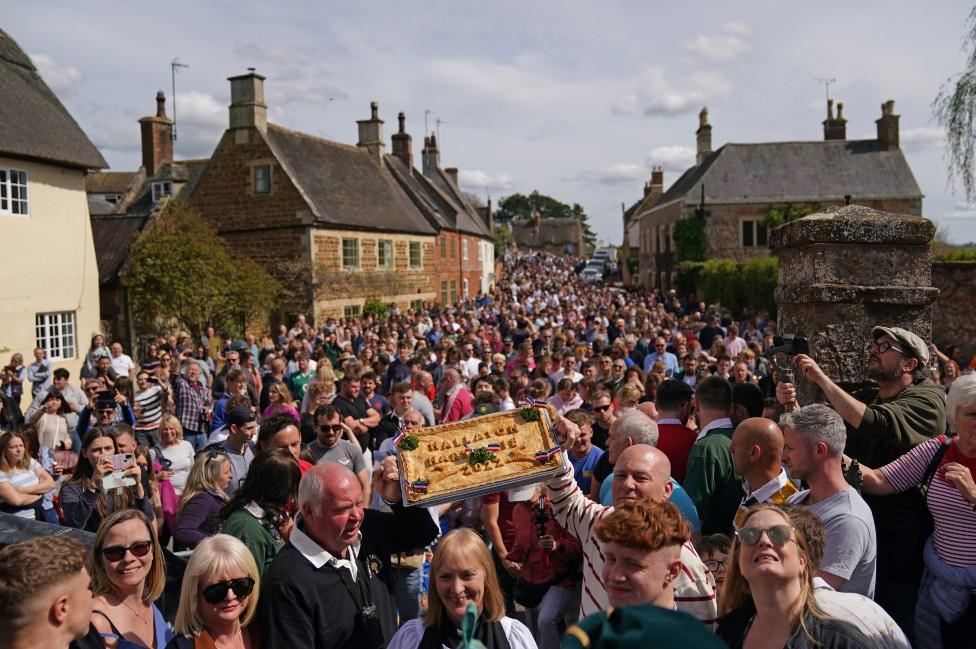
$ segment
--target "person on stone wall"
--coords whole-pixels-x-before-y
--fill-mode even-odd
[[[926,379],[930,348],[918,335],[899,327],[874,326],[868,350],[867,382],[848,392],[836,383],[807,355],[797,355],[793,361],[805,378],[817,385],[830,404],[843,417],[848,429],[846,454],[867,466],[884,466],[920,444],[946,430],[946,398],[944,389]],[[925,515],[923,498],[918,490],[913,490],[890,496],[865,496],[874,516],[878,546],[876,599],[911,637],[915,601],[921,576],[921,556],[928,529],[922,522]],[[777,399],[789,412],[798,408],[795,386],[787,382],[777,385]]]

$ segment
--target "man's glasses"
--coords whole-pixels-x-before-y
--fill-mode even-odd
[[[594,406],[593,409],[594,412],[602,412],[606,411],[611,408],[611,404],[606,404],[608,405],[598,406]]]
[[[721,570],[725,570],[726,566],[726,560],[721,560],[714,559],[703,561],[708,570],[713,573],[717,572]]]
[[[113,407],[109,408],[101,408],[97,409],[98,414],[99,413],[106,414],[114,414],[117,410]]]
[[[148,555],[154,543],[150,540],[134,543],[128,546],[112,546],[101,549],[101,553],[107,560],[115,562],[121,561],[129,551],[134,557],[140,558]]]
[[[100,389],[100,385],[96,385],[94,386],[90,386],[85,388],[85,392],[96,392]]]
[[[775,525],[767,528],[757,527],[746,527],[739,529],[735,533],[743,545],[752,546],[757,544],[764,533],[766,534],[772,544],[777,545],[782,545],[791,540],[793,529],[790,525]]]
[[[228,592],[232,590],[236,598],[241,599],[251,595],[255,582],[251,577],[246,577],[213,584],[202,589],[201,593],[205,601],[211,604],[217,604],[225,600]]]
[[[322,432],[328,432],[341,433],[343,430],[343,426],[340,424],[331,425],[325,424],[327,425],[320,425],[318,429]]]
[[[894,345],[888,341],[874,341],[869,345],[869,349],[876,349],[879,354],[883,354],[892,349],[904,355],[907,353],[904,350]]]

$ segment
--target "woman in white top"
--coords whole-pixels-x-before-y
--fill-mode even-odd
[[[160,427],[160,447],[163,457],[169,461],[169,467],[158,475],[158,479],[168,479],[172,484],[177,495],[182,495],[188,475],[193,463],[195,454],[192,444],[184,440],[182,427],[178,418],[171,415],[162,416]]]
[[[388,649],[453,649],[460,641],[459,627],[469,604],[474,604],[478,613],[478,622],[474,637],[488,649],[496,649],[507,646],[511,649],[537,649],[536,644],[529,630],[520,622],[505,616],[505,608],[494,565],[487,547],[480,537],[468,528],[459,528],[448,533],[439,542],[430,565],[429,607],[422,618],[410,620],[400,628],[391,640]]]
[[[68,423],[65,415],[71,411],[69,405],[63,398],[59,390],[51,389],[38,409],[28,417],[28,422],[34,426],[38,434],[39,443],[51,450],[71,450],[72,444]]]

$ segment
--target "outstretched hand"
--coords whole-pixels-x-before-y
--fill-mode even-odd
[[[391,455],[383,459],[379,468],[380,476],[380,485],[379,483],[380,494],[385,502],[392,504],[401,502],[401,494],[397,461],[396,457]]]

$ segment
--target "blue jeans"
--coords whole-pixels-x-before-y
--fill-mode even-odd
[[[56,511],[53,507],[49,509],[43,509],[44,518],[43,520],[50,524],[60,525],[61,523]]]
[[[410,571],[397,571],[394,587],[394,594],[399,616],[399,622],[401,626],[407,621],[417,618],[419,614],[419,595],[423,570],[422,568]]]
[[[183,439],[189,442],[193,447],[195,452],[198,452],[206,446],[206,441],[209,436],[205,433],[201,433],[190,431],[184,431]]]

